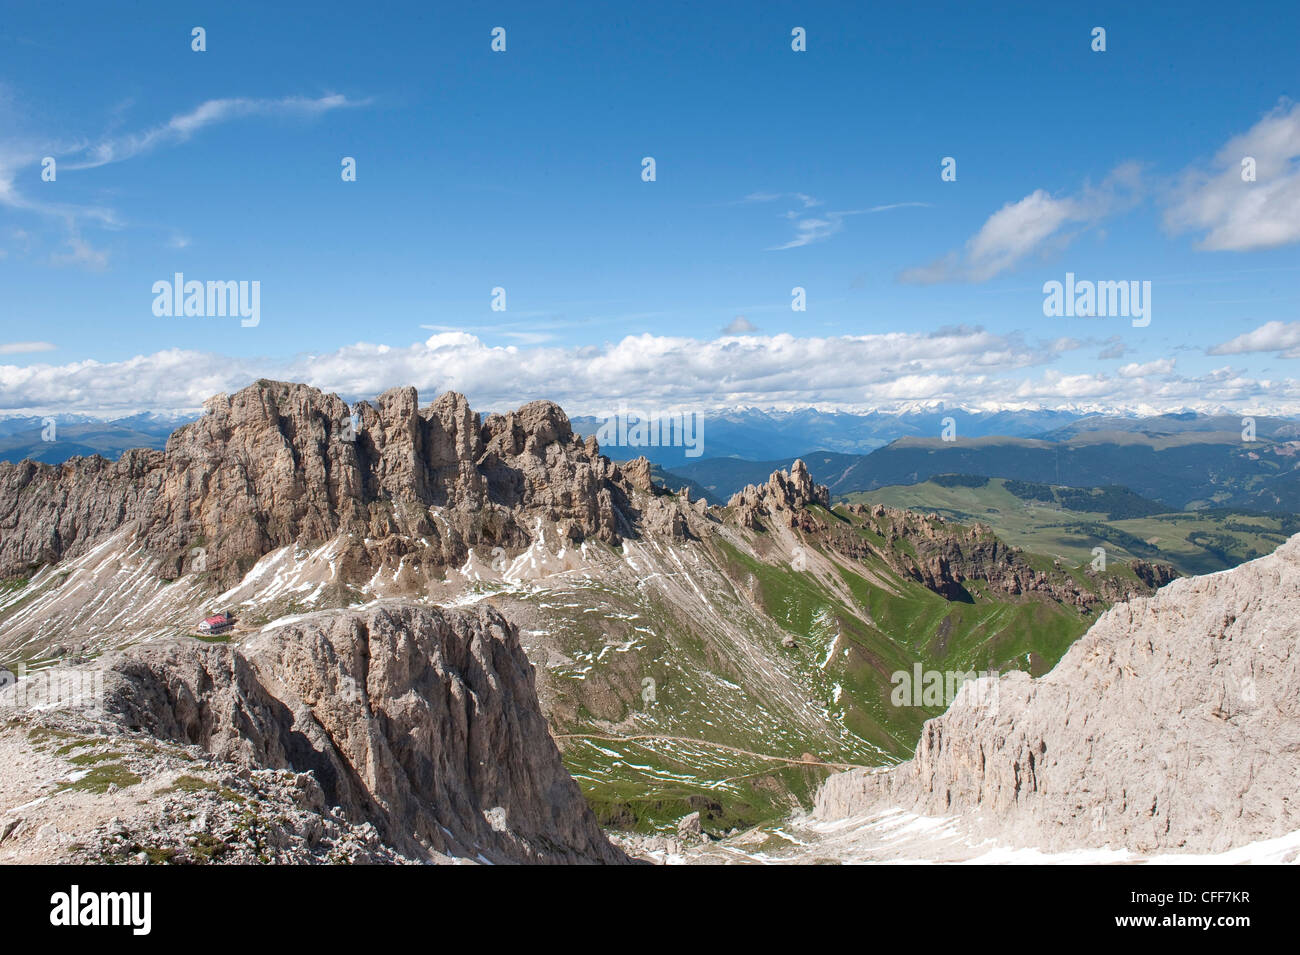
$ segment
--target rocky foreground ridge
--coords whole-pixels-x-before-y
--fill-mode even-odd
[[[94,666],[104,673],[102,713],[12,707],[0,693],[0,709],[24,714],[0,728],[1,772],[0,861],[273,861],[621,863],[628,859],[607,841],[561,758],[537,704],[533,673],[513,626],[494,610],[448,611],[399,604],[360,611],[327,611],[268,630],[236,647],[183,639],[107,653]]]
[[[1153,595],[1115,606],[1075,643],[1051,672],[1037,680],[1018,672],[971,685],[943,715],[926,723],[914,759],[886,771],[854,771],[829,778],[817,795],[816,820],[865,819],[898,810],[957,820],[967,838],[1054,851],[1091,847],[1212,852],[1300,830],[1300,539],[1297,535],[1271,555],[1214,575],[1176,580]]]

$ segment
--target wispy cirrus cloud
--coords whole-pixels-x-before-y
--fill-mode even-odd
[[[24,140],[13,139],[6,143],[0,143],[0,206],[67,220],[88,221],[107,228],[119,227],[121,222],[115,211],[105,206],[56,202],[33,198],[18,188],[16,182],[19,169],[38,166],[45,156],[59,151],[56,145],[49,143],[39,143],[29,138]]]
[[[276,115],[317,116],[334,110],[367,105],[371,100],[354,100],[337,93],[316,97],[291,96],[274,99],[231,98],[207,100],[191,111],[173,116],[167,122],[138,133],[109,137],[96,141],[67,141],[38,135],[12,136],[0,144],[0,206],[58,221],[63,226],[62,251],[49,255],[48,264],[56,266],[77,266],[95,270],[107,268],[110,253],[95,246],[85,234],[87,228],[122,229],[126,223],[116,210],[101,204],[80,204],[37,198],[17,186],[19,171],[29,170],[34,182],[38,170],[34,170],[48,155],[56,160],[58,173],[82,171],[125,160],[167,145],[181,144],[206,127],[246,117]],[[14,96],[8,92],[5,106],[9,106]]]
[[[785,193],[763,192],[754,192],[743,198],[740,203],[770,202],[785,199],[798,201],[806,208],[821,205],[821,201],[807,194],[798,192]]]
[[[63,251],[50,255],[47,261],[52,266],[78,265],[96,271],[106,267],[109,259],[108,252],[93,245],[84,235],[85,226],[113,230],[121,228],[123,224],[115,210],[103,205],[56,202],[33,198],[15,185],[19,169],[37,166],[48,151],[31,142],[12,141],[0,145],[0,206],[55,221],[61,227]],[[21,238],[24,249],[29,251],[34,244],[32,234],[26,230],[17,230],[13,236]]]
[[[741,202],[750,203],[785,201],[799,204],[799,208],[791,209],[780,216],[793,224],[795,234],[791,239],[781,244],[768,247],[765,251],[780,251],[804,246],[824,240],[843,230],[846,219],[855,216],[872,214],[908,207],[930,207],[926,202],[898,202],[860,209],[815,212],[809,211],[824,205],[823,201],[805,193],[798,192],[782,193],[769,193],[755,192],[745,197]]]
[[[1086,185],[1074,196],[1054,196],[1041,188],[1016,201],[1009,202],[993,213],[961,249],[953,251],[926,265],[906,269],[898,276],[901,282],[917,284],[934,284],[944,282],[983,282],[1011,269],[1033,256],[1068,245],[1079,232],[1132,205],[1140,193],[1140,167],[1135,163],[1125,163],[1113,170],[1099,186]]]
[[[81,151],[83,158],[73,160],[63,168],[74,170],[84,170],[126,160],[165,145],[185,142],[204,128],[246,117],[283,115],[316,116],[334,110],[367,105],[371,100],[353,100],[341,94],[329,94],[319,97],[288,96],[276,99],[228,98],[207,100],[188,112],[173,116],[167,122],[138,133],[105,139],[89,145]]]

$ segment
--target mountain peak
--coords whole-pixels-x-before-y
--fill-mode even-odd
[[[556,527],[562,538],[616,543],[672,502],[634,505],[635,496],[658,498],[660,490],[636,468],[619,470],[572,430],[568,416],[555,402],[540,400],[482,420],[461,394],[446,391],[422,409],[414,387],[393,388],[353,409],[339,397],[304,384],[263,379],[239,391],[210,398],[205,416],[174,431],[163,452],[126,453],[118,462],[77,458],[61,466],[0,463],[0,511],[14,515],[17,523],[0,541],[0,577],[81,553],[124,528],[161,561],[160,574],[170,578],[201,568],[232,584],[269,551],[296,542],[322,542],[342,533],[362,543],[351,559],[363,569],[406,557],[423,565],[444,566],[464,561],[472,545],[527,546],[538,518]],[[684,534],[686,523],[665,517]]]

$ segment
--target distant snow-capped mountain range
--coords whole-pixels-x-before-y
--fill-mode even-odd
[[[643,456],[665,469],[708,459],[729,458],[764,462],[822,451],[853,455],[864,455],[903,437],[939,438],[949,424],[956,437],[969,438],[996,436],[1064,440],[1086,431],[1158,432],[1231,431],[1241,428],[1241,415],[1211,415],[1189,411],[1149,416],[1134,413],[1102,414],[1071,410],[976,410],[935,404],[906,411],[845,412],[808,407],[782,410],[751,407],[721,409],[696,415],[702,436],[701,453],[690,457],[683,446],[620,445],[602,441],[602,451],[617,461]],[[0,419],[0,461],[28,459],[56,463],[78,455],[99,454],[115,460],[125,449],[140,447],[162,448],[172,430],[199,417],[193,413],[144,412],[124,417],[104,418],[80,414],[54,415],[53,441],[49,440],[48,417],[14,416]],[[574,431],[585,436],[598,434],[607,419],[590,414],[571,417]],[[1292,419],[1259,417],[1256,424],[1262,437],[1296,425]]]

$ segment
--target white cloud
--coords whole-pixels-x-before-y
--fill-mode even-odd
[[[254,360],[174,349],[112,363],[0,365],[0,413],[79,412],[107,415],[138,410],[195,410],[212,394],[236,390],[261,377],[299,381],[352,398],[369,398],[392,386],[415,385],[426,402],[447,389],[466,393],[477,410],[505,410],[541,397],[557,401],[571,414],[606,414],[621,400],[659,407],[706,410],[742,405],[839,407],[845,410],[890,409],[940,402],[974,408],[1073,407],[1088,410],[1158,411],[1250,405],[1280,413],[1300,413],[1300,380],[1259,382],[1226,367],[1192,379],[1175,374],[1172,359],[1125,366],[1121,373],[1064,373],[1051,366],[1067,343],[1059,341],[1034,344],[979,328],[961,326],[932,332],[797,338],[788,334],[700,339],[642,334],[595,346],[489,345],[470,333],[449,330],[404,347],[359,342],[324,354]]]
[[[1271,321],[1237,337],[1214,346],[1207,351],[1212,355],[1225,355],[1277,351],[1283,359],[1300,357],[1300,322],[1291,322]]]
[[[1133,201],[1139,185],[1139,169],[1130,163],[1117,167],[1099,187],[1085,186],[1077,196],[1056,198],[1041,188],[1019,200],[1009,202],[990,216],[976,234],[969,239],[961,250],[951,252],[928,264],[904,270],[899,276],[900,281],[918,284],[958,281],[983,282],[1016,266],[1030,256],[1067,245],[1075,237],[1067,232],[1067,227],[1086,228],[1123,209]]]
[[[55,350],[56,346],[47,342],[35,341],[0,343],[0,354],[18,354],[31,353]]]
[[[1174,371],[1176,360],[1171,358],[1165,358],[1142,363],[1130,363],[1122,366],[1117,370],[1120,377],[1127,378],[1140,378],[1167,375]]]
[[[1300,104],[1283,102],[1245,133],[1233,138],[1218,152],[1208,168],[1188,170],[1174,190],[1165,213],[1165,224],[1174,232],[1189,231],[1205,232],[1198,246],[1203,249],[1243,251],[1275,247],[1300,241]],[[1255,182],[1242,181],[1242,160],[1249,157],[1255,159]]]

